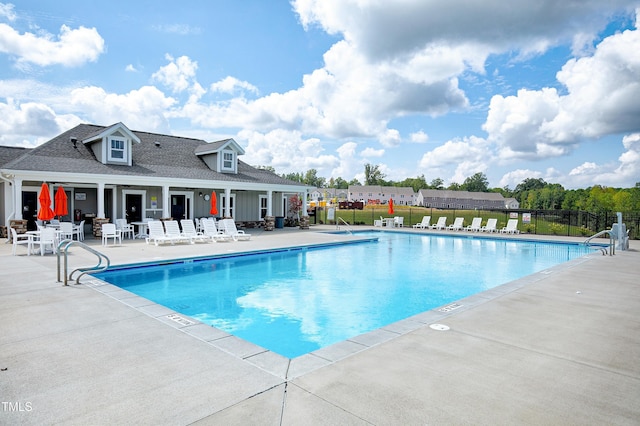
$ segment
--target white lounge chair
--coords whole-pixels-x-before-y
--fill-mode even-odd
[[[251,239],[251,234],[247,234],[242,230],[238,230],[233,219],[224,219],[220,221],[220,223],[224,230],[225,234],[230,235],[234,241],[244,240],[245,241]]]
[[[442,230],[446,228],[446,223],[447,217],[445,216],[441,217],[440,216],[436,224],[430,226],[430,229],[435,229]]]
[[[450,225],[445,229],[450,230],[452,230],[457,231],[462,229],[463,228],[463,224],[464,218],[460,217],[456,217],[458,218],[455,218],[454,223]]]
[[[218,230],[216,226],[215,219],[211,218],[201,218],[201,227],[205,236],[209,238],[213,241],[217,242],[232,241],[232,236],[225,234],[222,230]]]
[[[500,233],[502,233],[519,234],[519,230],[517,229],[518,223],[518,219],[509,219],[506,226],[500,230]]]
[[[184,235],[181,231],[178,222],[175,220],[168,220],[163,222],[165,230],[166,237],[170,239],[174,242],[188,242],[192,245],[194,243],[193,239]]]
[[[394,219],[393,223],[394,227],[403,227],[404,219],[404,217],[399,216],[395,216]]]
[[[413,228],[419,228],[423,229],[431,227],[430,226],[430,222],[431,216],[423,216],[422,221],[413,225]]]
[[[12,255],[16,257],[16,250],[18,245],[23,245],[27,246],[27,253],[28,257],[31,253],[32,246],[31,241],[32,237],[27,234],[18,234],[14,228],[10,228],[11,234],[11,238],[13,246],[12,249]]]
[[[481,232],[489,232],[489,233],[493,232],[497,232],[496,225],[497,227],[497,219],[495,218],[490,218],[487,220],[487,224],[480,229]]]
[[[186,237],[191,239],[194,243],[196,241],[203,242],[212,241],[212,239],[208,237],[201,232],[197,231],[193,221],[189,219],[181,219],[180,224],[182,228],[182,235]]]
[[[472,219],[472,223],[463,229],[467,231],[479,232],[481,230],[481,226],[482,218],[478,217]]]
[[[176,240],[175,238],[169,237],[166,235],[163,224],[161,221],[152,220],[147,222],[148,235],[145,239],[148,245],[151,241],[157,246],[161,243],[168,243],[174,244]]]
[[[108,241],[110,238],[113,239],[114,245],[117,243],[121,245],[122,243],[122,234],[120,230],[116,228],[116,225],[112,223],[104,223],[101,227],[102,241],[102,245],[104,246],[108,245]]]

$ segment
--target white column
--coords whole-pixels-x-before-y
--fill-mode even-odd
[[[163,207],[162,206],[163,212],[163,218],[169,218],[171,215],[170,210],[171,202],[169,192],[170,187],[166,185],[164,185],[162,189]]]
[[[101,182],[98,183],[97,196],[97,207],[96,218],[105,218],[105,212],[104,205],[105,207],[104,198],[104,194],[105,184]]]
[[[302,194],[302,200],[301,198],[302,204],[302,208],[303,212],[302,216],[308,216],[307,203],[307,190],[305,190]]]
[[[111,212],[112,223],[115,223],[115,219],[118,217],[117,210],[117,196],[116,198],[117,191],[117,187],[114,186],[112,192],[112,214]]]
[[[15,178],[13,182],[13,191],[12,195],[13,199],[13,215],[15,219],[22,220],[23,218],[22,193],[22,179]],[[6,226],[9,227],[9,223],[7,220]]]
[[[266,215],[269,216],[273,216],[272,202],[273,191],[269,190],[267,192],[267,210]]]
[[[225,196],[226,202],[225,206],[224,217],[231,217],[231,212],[230,214],[231,208],[230,206],[231,202],[231,192],[230,188],[226,188],[225,191]]]

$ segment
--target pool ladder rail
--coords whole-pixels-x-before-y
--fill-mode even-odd
[[[101,272],[107,269],[110,265],[110,259],[104,254],[79,241],[69,239],[65,239],[58,244],[57,251],[57,282],[61,282],[61,257],[63,257],[64,281],[64,285],[68,286],[68,280],[73,280],[73,273],[80,272],[76,279],[76,284],[80,284],[79,281],[82,276],[89,273]],[[98,259],[98,263],[94,266],[90,267],[82,267],[74,269],[69,275],[68,272],[68,251],[71,246],[78,246],[96,255]],[[104,265],[102,261],[106,262]]]
[[[340,222],[344,223],[344,224],[347,229],[348,233],[353,234],[353,230],[349,224],[343,219],[340,217],[338,217],[336,223],[336,229],[340,230]]]
[[[585,240],[583,244],[590,247],[590,241],[595,238],[609,233],[609,252],[608,250],[610,256],[615,254],[615,236],[612,230],[603,230],[593,235]],[[604,256],[608,253],[606,248],[600,248]]]

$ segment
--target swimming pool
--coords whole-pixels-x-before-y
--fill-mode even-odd
[[[196,259],[154,266],[119,268],[94,275],[98,278],[289,358],[295,357],[449,303],[592,252],[593,248],[575,244],[565,244],[485,238],[396,232],[371,232],[358,235],[377,237],[377,241],[342,244],[321,248],[295,248],[266,253],[227,256],[208,259]]]

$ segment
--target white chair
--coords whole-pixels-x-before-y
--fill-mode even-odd
[[[163,222],[165,230],[166,237],[176,242],[188,242],[192,244],[194,243],[193,239],[182,234],[179,226],[177,220],[167,220]]]
[[[58,237],[62,240],[69,239],[73,239],[73,233],[74,235],[73,227],[74,227],[73,223],[69,222],[60,222],[59,227],[60,232]]]
[[[31,241],[32,237],[27,234],[18,234],[14,228],[10,228],[11,234],[11,238],[13,246],[12,249],[12,256],[16,256],[17,245],[23,245],[27,246],[27,253],[28,257],[31,253],[32,246]]]
[[[487,220],[487,224],[480,229],[481,232],[487,232],[491,233],[493,232],[497,232],[496,225],[497,227],[497,219],[495,218],[490,218]]]
[[[383,221],[381,220],[374,220],[374,227],[382,227],[383,225]]]
[[[201,218],[201,227],[203,230],[203,234],[209,238],[213,241],[217,242],[232,241],[232,236],[226,234],[221,230],[217,230],[215,219],[211,218]]]
[[[135,238],[134,237],[134,226],[131,224],[127,223],[127,219],[116,219],[115,224],[116,224],[116,228],[120,230],[122,236],[127,236],[131,239]]]
[[[482,218],[478,217],[476,217],[472,219],[472,223],[463,229],[466,231],[469,231],[478,232],[481,230],[481,226]]]
[[[436,224],[430,226],[430,229],[433,229],[442,230],[446,228],[446,223],[447,217],[445,216],[441,217],[440,216]]]
[[[114,245],[117,243],[122,245],[122,235],[119,229],[117,229],[115,224],[111,223],[105,223],[101,225],[102,241],[102,245],[107,247],[109,238],[113,239]]]
[[[79,225],[74,225],[73,230],[73,236],[75,236],[78,241],[84,241],[84,230],[85,220],[82,220]]]
[[[463,228],[463,224],[464,218],[460,217],[456,217],[458,218],[455,218],[454,223],[450,225],[445,229],[450,230],[452,230],[457,231],[462,229]]]
[[[419,228],[423,229],[431,227],[430,226],[430,222],[431,216],[423,216],[423,217],[420,223],[417,223],[413,225],[413,228]]]
[[[233,219],[224,219],[220,221],[222,228],[223,226],[224,233],[232,237],[234,241],[244,240],[245,242],[251,238],[251,234],[247,234],[242,230],[238,230]]]
[[[518,219],[509,219],[506,226],[499,231],[502,233],[519,234],[519,230],[517,229],[518,223]]]
[[[182,228],[182,235],[186,237],[191,239],[191,241],[198,241],[203,242],[212,241],[212,239],[208,237],[201,232],[197,231],[193,221],[189,219],[181,219],[180,224]]]
[[[403,227],[404,217],[396,216],[394,217],[394,221],[393,223],[394,227]]]
[[[32,247],[39,246],[41,255],[42,257],[49,248],[54,254],[57,250],[57,244],[58,240],[57,236],[57,232],[55,228],[43,228],[39,233],[39,234],[34,236],[31,241]]]

